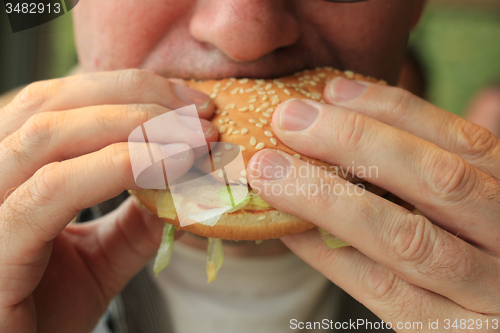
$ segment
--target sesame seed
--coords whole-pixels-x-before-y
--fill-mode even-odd
[[[230,126],[231,125],[235,125],[236,124],[235,121],[229,121]]]
[[[309,84],[313,85],[311,86],[315,86],[318,84],[314,81],[309,81]]]
[[[270,106],[270,103],[268,102],[266,102],[261,105],[262,108],[266,108]]]
[[[217,93],[221,90],[218,88],[214,88],[213,91],[215,93]]]
[[[271,107],[272,108],[268,108],[265,112],[266,113],[270,113],[274,112],[275,109]]]
[[[263,101],[267,100],[268,96],[266,94],[264,97],[263,95],[262,101]]]
[[[297,158],[300,158],[301,157],[300,154],[294,154],[293,156]]]
[[[227,88],[228,87],[233,85],[233,82],[230,81],[229,80],[226,84]]]
[[[259,85],[263,84],[266,82],[262,79],[258,79],[254,81]]]
[[[257,99],[255,98],[253,98],[249,100],[248,103],[253,103],[257,102]]]
[[[224,124],[224,120],[223,119],[219,119],[218,121],[220,124]]]
[[[260,112],[261,111],[261,107],[259,107],[254,111],[256,112]]]
[[[240,88],[239,91],[240,94],[244,94],[244,89],[242,88]]]
[[[229,103],[231,104],[227,104],[225,108],[226,109],[234,109],[235,108],[235,104],[233,103]]]
[[[256,126],[260,128],[263,128],[263,124],[261,123],[256,123]]]
[[[265,131],[265,135],[269,137],[272,137],[273,135],[274,134],[270,131]]]
[[[249,93],[255,90],[253,89],[255,88],[247,88],[246,90],[245,88],[245,93]]]
[[[249,118],[249,122],[252,123],[257,123],[257,121],[256,120],[251,118],[250,120]]]
[[[217,115],[221,113],[221,110],[217,109],[215,112],[216,116]]]
[[[238,81],[240,84],[244,84],[248,83],[249,79],[248,81],[248,78],[243,78],[245,79],[242,79]]]
[[[266,145],[262,142],[258,144],[255,146],[255,149],[260,150],[264,148],[265,146]]]
[[[241,107],[243,108],[239,108],[238,111],[243,112],[244,112],[248,111],[248,107]]]
[[[305,75],[304,78],[308,80],[311,78],[309,75]]]
[[[232,149],[232,145],[228,144],[227,144],[224,146],[225,150],[231,150]]]
[[[259,119],[262,124],[268,124],[268,121],[266,119],[260,118]]]
[[[228,112],[227,111],[223,111],[221,115],[224,116],[228,115]]]
[[[255,110],[255,106],[252,104],[250,104],[248,108],[249,108],[250,111],[254,111]]]
[[[266,93],[269,95],[274,95],[276,92],[274,90],[270,90]]]
[[[247,179],[242,177],[238,179],[241,181],[239,182],[246,184],[247,183]]]
[[[258,94],[261,95],[266,95],[266,92],[262,91],[258,91]]]
[[[224,118],[225,123],[229,123],[231,121],[230,118],[226,118],[225,120]]]
[[[233,129],[232,127],[227,130],[227,135],[230,135],[232,133]]]
[[[222,126],[219,128],[219,131],[222,135],[226,130],[226,126]]]
[[[217,157],[213,158],[213,161],[219,163],[217,162],[221,162],[221,158],[220,157]]]
[[[349,71],[346,71],[344,72],[347,78],[352,79],[353,79],[355,75],[354,72],[347,70]]]
[[[246,170],[243,170],[239,173],[243,176],[246,176],[247,174]]]
[[[270,138],[271,143],[276,146],[277,144],[277,140],[274,138]]]
[[[221,82],[217,82],[216,84],[215,82],[214,88],[217,88],[221,86]]]
[[[224,153],[220,151],[215,153],[214,152],[213,156],[220,156]]]
[[[313,76],[313,80],[317,82],[320,82],[322,80],[317,76]]]
[[[210,98],[215,99],[217,95],[216,93],[212,93],[210,96]]]
[[[326,76],[326,74],[324,73],[319,73],[316,75],[322,78],[325,78]]]
[[[288,89],[284,89],[284,91],[287,95],[291,95],[290,91]]]
[[[279,98],[274,99],[272,101],[272,105],[278,105],[280,102]]]
[[[255,95],[252,95],[248,97],[252,99],[254,98],[257,98],[259,96]]]
[[[238,134],[241,132],[238,130],[234,130],[232,133],[233,135]]]
[[[234,82],[235,80],[236,82],[236,78],[232,77],[230,78],[229,79],[229,80]]]
[[[270,83],[269,83],[265,86],[265,90],[267,90],[271,89],[273,85]]]
[[[255,137],[252,136],[250,140],[250,144],[253,146],[255,146],[257,142]]]
[[[247,150],[245,146],[241,145],[239,145],[241,151],[246,151]]]
[[[237,94],[239,89],[240,88],[236,88],[230,91],[232,92],[229,93],[233,94]]]
[[[263,112],[262,115],[268,118],[271,118],[271,114],[267,113],[268,112]]]
[[[283,83],[279,83],[277,84],[278,88],[282,89],[283,88],[284,88],[285,85]]]
[[[226,91],[227,89],[227,87],[223,87],[222,89],[221,87],[221,91]]]

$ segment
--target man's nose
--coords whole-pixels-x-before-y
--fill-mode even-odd
[[[299,30],[297,21],[287,9],[285,5],[288,0],[200,0],[190,23],[190,30],[193,37],[199,41],[212,44],[232,59],[238,61],[249,61],[257,59],[281,47],[291,45],[296,42],[299,37]]]

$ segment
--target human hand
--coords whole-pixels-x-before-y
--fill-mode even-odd
[[[327,249],[316,230],[285,237],[281,240],[299,256],[363,304],[399,332],[436,332],[428,328],[428,321],[439,319],[439,331],[458,332],[474,329],[481,332],[497,332],[500,328],[500,182],[500,140],[485,129],[428,103],[401,89],[340,78],[328,84],[324,93],[327,104],[308,101],[291,100],[279,105],[273,116],[273,130],[287,146],[305,155],[347,168],[368,181],[387,190],[413,205],[427,217],[420,216],[367,191],[360,193],[358,187],[313,166],[307,167],[318,169],[299,179],[297,169],[306,167],[305,161],[271,150],[265,150],[255,155],[249,163],[248,176],[250,185],[267,202],[277,209],[290,213],[312,222],[353,246],[333,250]],[[274,188],[288,189],[301,187],[320,189],[315,193],[300,192],[278,195]],[[422,330],[395,327],[399,323],[423,322]]]
[[[125,285],[154,255],[160,243],[164,222],[140,209],[135,201],[130,198],[115,211],[93,222],[67,225],[78,212],[116,196],[127,189],[137,189],[132,172],[128,139],[132,130],[150,119],[172,110],[191,104],[197,104],[206,141],[217,141],[218,133],[207,119],[212,116],[214,105],[208,96],[148,72],[137,70],[126,70],[116,72],[96,73],[34,83],[22,90],[13,100],[0,111],[0,198],[4,198],[0,206],[0,332],[89,332],[104,312],[108,303]],[[164,164],[178,176],[189,170],[195,157],[187,145],[196,133],[193,126],[198,120],[194,118],[178,117],[165,130],[165,135],[160,138],[150,138],[149,148],[158,156],[168,156],[185,151],[184,158],[166,158]],[[137,143],[130,145],[130,149],[144,149],[146,144]]]

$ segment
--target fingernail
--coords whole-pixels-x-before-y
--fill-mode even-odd
[[[161,148],[162,151],[167,158],[179,161],[184,161],[187,159],[189,152],[191,148],[187,144],[183,143],[174,143],[170,144],[162,145]]]
[[[281,129],[291,131],[299,131],[304,130],[310,127],[314,122],[317,118],[319,114],[319,110],[309,104],[297,99],[292,99],[284,104],[281,108],[279,122]]]
[[[214,129],[214,125],[208,121],[197,118],[184,116],[180,116],[181,122],[189,128],[197,132],[198,133],[202,133],[206,136],[210,135],[213,131]]]
[[[366,91],[367,87],[366,85],[363,85],[355,81],[341,77],[334,80],[330,83],[330,93],[332,98],[337,100],[344,101],[350,101],[355,99],[359,97]]]
[[[200,109],[206,108],[210,102],[210,97],[203,93],[197,90],[184,86],[173,84],[173,90],[176,95],[180,99],[185,103],[189,105],[194,104]]]
[[[262,155],[258,161],[257,172],[257,177],[264,180],[277,180],[285,178],[288,174],[290,166],[290,162],[282,155],[272,150],[269,150]]]

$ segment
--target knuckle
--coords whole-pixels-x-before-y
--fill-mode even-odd
[[[44,205],[49,202],[53,202],[58,193],[64,193],[65,189],[65,179],[62,172],[60,172],[60,168],[61,162],[54,162],[41,167],[33,176],[33,180],[27,188],[27,194],[33,202],[40,205]]]
[[[129,70],[124,70],[120,72],[118,78],[118,82],[123,86],[139,94],[144,91],[148,81],[151,77],[151,73],[144,70],[136,69],[127,69]]]
[[[427,156],[422,159],[424,167],[423,169],[423,178],[427,187],[428,194],[434,198],[439,198],[443,202],[460,202],[466,199],[470,199],[476,186],[477,178],[473,168],[459,156],[443,151],[438,151]]]
[[[391,244],[391,250],[392,254],[398,262],[407,262],[419,265],[427,260],[432,254],[435,237],[432,226],[425,217],[408,213],[404,217],[396,222],[388,234],[389,238],[388,243]]]
[[[51,135],[52,123],[54,122],[55,116],[53,112],[45,112],[41,113],[38,113],[30,117],[21,127],[18,134],[19,143],[25,147],[31,146],[38,147],[46,146],[50,141]]]
[[[312,178],[305,184],[307,197],[308,200],[311,205],[320,211],[331,211],[338,201],[338,197],[335,190],[339,186],[343,186],[336,183],[333,178],[327,176],[326,178],[318,179]]]
[[[475,273],[475,267],[474,263],[477,258],[473,258],[474,254],[466,250],[464,246],[453,236],[446,232],[439,232],[438,228],[430,223],[425,217],[411,214],[407,214],[407,218],[396,226],[391,234],[392,240],[392,251],[396,261],[415,269],[419,274],[424,275],[433,279],[441,279],[445,278],[449,280],[459,279],[462,280],[470,280]]]
[[[468,121],[461,119],[458,120],[459,124],[455,126],[456,130],[454,132],[456,136],[456,148],[457,152],[469,160],[479,160],[490,154],[499,144],[499,139],[485,128]]]
[[[404,120],[404,118],[408,115],[408,111],[416,96],[404,89],[396,87],[391,88],[391,97],[386,100],[385,110],[393,114],[394,118],[400,121]]]
[[[40,81],[32,83],[27,86],[19,92],[14,101],[14,108],[19,111],[23,112],[39,110],[50,97],[52,95],[56,93],[59,88],[61,83],[59,79],[54,79],[52,80]]]
[[[141,124],[146,122],[156,116],[160,114],[165,112],[165,109],[162,113],[162,109],[159,105],[153,104],[130,104],[128,108],[124,110],[125,114],[125,118],[131,123],[136,124]]]
[[[131,163],[129,147],[128,143],[121,142],[119,143],[113,144],[103,148],[104,158],[103,164],[105,168],[110,168],[110,173],[118,176],[115,178],[121,181],[130,178],[127,176],[132,175],[132,167]],[[125,186],[125,182],[121,184]]]
[[[365,137],[368,132],[368,128],[370,120],[369,118],[359,113],[355,112],[349,112],[343,117],[338,117],[337,130],[336,132],[338,136],[337,140],[341,147],[349,151],[355,152],[359,151],[366,142]]]

